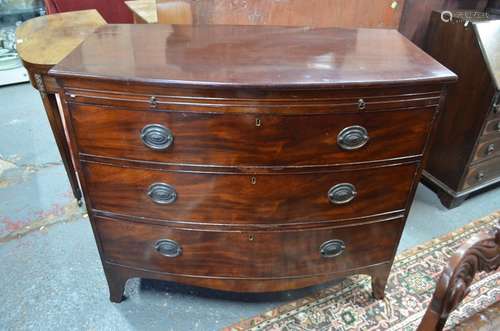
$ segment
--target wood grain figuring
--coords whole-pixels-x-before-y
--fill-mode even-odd
[[[76,75],[110,80],[126,80],[131,83],[136,82],[174,86],[214,86],[276,87],[287,88],[295,86],[308,87],[328,86],[333,87],[363,86],[426,83],[456,80],[454,75],[394,30],[352,29],[326,28],[322,29],[262,26],[209,26],[198,28],[192,26],[140,25],[105,25],[84,41],[76,51],[72,53],[51,70],[51,74],[57,77]]]
[[[360,0],[349,1],[343,0],[286,0],[278,1],[256,0],[238,0],[234,1],[218,0],[157,0],[159,1],[142,0],[138,1],[127,1],[127,4],[139,19],[139,23],[190,24],[202,25],[215,24],[248,25],[267,25],[356,28],[360,27],[375,28],[398,28],[402,10],[406,1],[378,0],[380,1]]]
[[[180,275],[187,275],[210,278],[219,278],[223,277],[243,279],[248,278],[280,278],[317,276],[343,270],[385,262],[391,259],[402,224],[401,220],[344,228],[275,232],[271,231],[231,232],[207,231],[203,232],[190,230],[97,218],[96,223],[103,245],[104,260],[131,267]],[[163,256],[154,249],[155,242],[161,239],[170,239],[176,241],[182,248],[182,255],[172,258]],[[320,253],[321,244],[332,239],[339,239],[344,241],[346,248],[342,255],[331,258],[323,258]],[[363,240],[367,236],[379,239],[376,241]]]
[[[152,86],[130,82],[108,82],[100,80],[90,79],[84,81],[67,78],[65,82],[68,101],[74,103],[95,104],[101,106],[113,106],[136,110],[174,110],[195,111],[217,113],[268,113],[288,115],[295,114],[313,114],[339,112],[360,112],[359,103],[361,98],[365,105],[363,112],[409,108],[416,108],[438,106],[441,99],[442,90],[435,85],[367,87],[363,88],[314,88],[306,89],[298,87],[289,89],[271,88],[252,88],[222,89],[187,87]],[[154,97],[154,104],[150,103]]]
[[[92,163],[85,163],[83,169],[87,183],[89,196],[95,209],[129,215],[174,221],[197,222],[205,222],[219,224],[271,224],[337,220],[355,216],[359,217],[390,212],[404,209],[415,174],[416,168],[414,164],[355,171],[343,171],[317,174],[261,175],[229,175],[161,172],[157,171],[117,167]],[[152,183],[164,183],[174,186],[177,192],[177,200],[169,205],[157,205],[145,194]],[[339,183],[351,183],[357,188],[357,196],[353,201],[344,205],[333,205],[328,198],[328,190]],[[255,176],[255,185],[251,182]]]
[[[202,114],[198,112],[181,112],[131,111],[113,108],[104,109],[93,106],[75,104],[70,106],[75,131],[81,153],[102,156],[170,163],[182,163],[204,165],[247,166],[292,166],[323,165],[362,162],[417,156],[421,154],[434,114],[433,110],[412,110],[376,113],[287,116],[240,114]],[[155,151],[145,146],[140,137],[140,132],[146,125],[155,123],[164,125],[172,131],[174,138],[173,146],[163,151]],[[357,151],[344,150],[337,144],[337,137],[343,129],[354,125],[363,126],[368,131],[369,139],[368,143]],[[388,140],[392,148],[387,148]]]
[[[108,280],[110,291],[110,300],[113,302],[121,302],[125,297],[123,296],[125,285],[127,280],[134,277],[149,278],[178,282],[185,284],[201,287],[217,289],[222,291],[245,292],[258,293],[265,292],[265,293],[289,290],[303,288],[331,281],[333,279],[338,279],[354,273],[369,275],[378,282],[382,283],[389,275],[391,266],[390,262],[383,263],[351,270],[339,270],[329,274],[299,278],[268,278],[244,279],[222,278],[190,277],[173,275],[165,272],[156,272],[142,269],[126,267],[121,265],[107,262],[103,262],[103,267]],[[383,292],[377,292],[377,299],[383,299]]]
[[[16,50],[23,61],[33,64],[53,66],[58,63],[76,47],[90,34],[98,27],[107,24],[96,10],[84,10],[37,17],[26,21],[16,29]]]

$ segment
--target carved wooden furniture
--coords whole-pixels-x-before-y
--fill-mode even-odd
[[[464,22],[456,19],[448,23],[443,22],[439,13],[435,12],[432,16],[427,50],[430,55],[457,73],[460,78],[458,84],[450,88],[448,99],[440,121],[435,139],[431,147],[429,161],[424,172],[425,183],[436,192],[445,206],[451,208],[458,206],[471,194],[500,182],[500,42],[500,21],[492,21],[471,23],[464,27]]]
[[[468,293],[468,289],[472,282],[476,273],[483,271],[490,272],[500,268],[500,223],[495,230],[490,233],[482,233],[474,236],[461,246],[445,267],[438,281],[434,294],[418,329],[418,331],[435,331],[442,330],[450,313],[456,308]]]
[[[358,0],[294,0],[280,1],[258,0],[157,0],[138,0],[125,2],[134,13],[134,21],[138,23],[197,24],[195,25],[218,24],[255,25],[305,26],[318,27],[341,27],[356,28],[361,27],[384,28],[398,28],[405,0],[380,0],[376,1]],[[156,2],[158,2],[158,15],[157,11]]]
[[[109,25],[101,28],[49,72],[61,86],[62,103],[86,203],[109,284],[112,302],[121,302],[126,280],[131,277],[156,278],[223,290],[246,292],[278,291],[309,286],[349,274],[362,273],[372,275],[375,297],[381,298],[414,193],[440,104],[444,101],[446,86],[457,77],[394,30],[228,26],[175,26],[141,25]]]
[[[85,10],[87,11],[72,12],[34,18],[27,21],[17,28],[16,33],[17,42],[16,47],[25,67],[28,71],[32,85],[40,92],[44,107],[75,197],[80,202],[81,193],[70,152],[70,148],[66,138],[64,127],[57,104],[56,95],[59,88],[54,78],[48,76],[47,72],[51,68],[81,43],[86,36],[105,23],[96,10]]]

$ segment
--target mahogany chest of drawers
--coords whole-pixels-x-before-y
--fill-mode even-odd
[[[458,74],[459,82],[450,88],[438,127],[436,137],[431,147],[429,160],[423,174],[424,182],[437,193],[443,205],[449,208],[457,207],[468,197],[494,185],[500,183],[500,21],[471,22],[466,25],[460,18],[455,18],[449,22],[443,22],[440,13],[433,12],[429,29],[427,47],[428,53]]]
[[[374,296],[381,298],[414,193],[446,88],[457,77],[393,30],[308,29],[304,28],[222,26],[110,25],[99,29],[49,73],[59,81],[65,118],[83,192],[113,301],[121,302],[126,280],[132,277],[155,278],[223,290],[246,292],[269,292],[310,286],[349,274],[360,273],[372,275]]]

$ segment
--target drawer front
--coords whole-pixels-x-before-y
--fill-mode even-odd
[[[240,231],[201,231],[124,221],[118,221],[105,218],[96,218],[96,229],[101,240],[105,260],[111,262],[152,271],[186,275],[220,277],[292,277],[336,272],[384,262],[391,259],[402,230],[403,223],[401,219],[390,221],[348,227],[287,231],[258,231],[254,232]],[[373,240],[367,238],[378,238]]]
[[[500,156],[497,156],[492,159],[485,161],[471,167],[470,168],[466,176],[463,189],[483,184],[500,178]]]
[[[82,166],[86,179],[87,189],[94,209],[121,214],[173,221],[252,224],[324,221],[359,217],[405,209],[416,170],[416,164],[400,165],[352,171],[341,171],[324,173],[243,175],[239,174],[214,174],[171,172],[133,168],[125,168],[88,162]]]
[[[333,111],[347,112],[370,111],[431,106],[439,106],[443,87],[434,85],[428,86],[417,85],[411,86],[398,86],[379,88],[374,87],[336,90],[318,88],[312,89],[272,89],[268,87],[264,88],[241,89],[197,88],[165,88],[149,85],[127,85],[113,84],[113,91],[109,91],[110,85],[106,82],[79,80],[76,88],[72,88],[73,82],[65,80],[65,98],[72,102],[107,106],[124,107],[128,109],[145,110],[149,109],[160,110],[191,111],[209,112],[218,111],[238,113],[247,110],[253,113],[261,113],[270,112],[280,114],[329,113]]]
[[[492,119],[500,119],[500,93],[497,93],[493,100],[492,105],[490,116],[489,118]]]
[[[487,139],[483,139],[479,142],[474,155],[473,161],[480,161],[484,159],[494,157],[500,155],[500,135],[497,137]]]
[[[349,114],[293,115],[216,114],[179,112],[136,111],[75,104],[70,107],[80,153],[100,156],[180,164],[238,166],[275,166],[326,165],[381,160],[418,155],[422,153],[434,114],[433,110],[408,110]]]
[[[490,135],[495,136],[500,138],[500,116],[497,118],[495,118],[488,121],[485,127],[483,132],[483,136]]]

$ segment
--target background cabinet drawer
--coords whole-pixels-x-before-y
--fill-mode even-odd
[[[109,157],[180,164],[238,166],[278,166],[323,165],[373,161],[420,155],[423,150],[434,114],[433,107],[426,110],[408,110],[347,114],[297,115],[212,114],[202,113],[145,111],[136,111],[77,104],[71,104],[70,108],[80,153]]]
[[[471,167],[467,173],[463,187],[465,189],[470,187],[484,184],[490,181],[495,179],[500,178],[500,155],[499,155],[491,159],[480,163]]]
[[[251,224],[256,223],[282,223],[324,221],[359,217],[405,209],[416,169],[415,164],[333,172],[297,174],[262,174],[256,175],[189,173],[160,171],[136,168],[123,168],[109,165],[86,162],[82,165],[89,195],[93,209],[127,215],[174,221]],[[352,184],[354,192],[347,186],[339,187],[338,184]],[[153,184],[159,184],[155,194]],[[155,198],[163,201],[153,202]]]
[[[488,121],[485,127],[483,132],[483,136],[490,135],[492,135],[500,138],[500,116],[497,118],[495,118]]]
[[[478,161],[495,156],[500,155],[500,133],[498,137],[493,137],[489,139],[482,139],[478,144],[476,148],[476,151],[474,155],[473,161]]]
[[[337,272],[389,261],[393,254],[401,232],[403,224],[401,219],[384,222],[340,228],[328,228],[309,230],[283,231],[235,231],[231,232],[219,231],[205,231],[182,229],[150,224],[111,220],[106,218],[96,218],[97,231],[103,245],[104,258],[106,261],[147,270],[175,274],[217,277],[277,277],[284,278]],[[367,238],[378,238],[375,240],[367,240]]]

